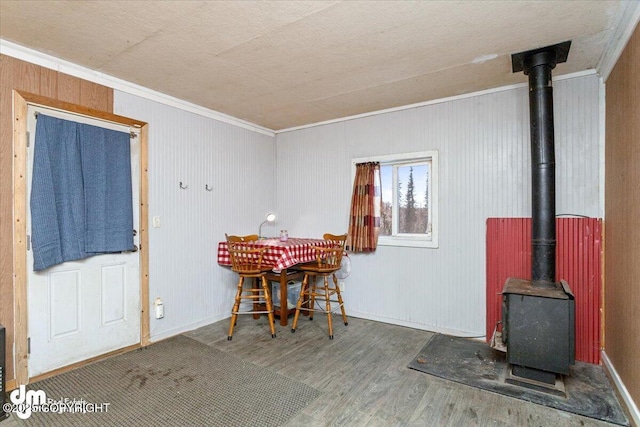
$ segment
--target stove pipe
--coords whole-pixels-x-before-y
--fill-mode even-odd
[[[556,234],[555,209],[555,163],[552,71],[556,64],[566,61],[571,41],[560,44],[512,55],[513,72],[522,71],[529,77],[529,100],[532,170],[532,286],[538,288],[555,288],[559,285],[555,284]]]
[[[556,374],[567,375],[575,359],[575,318],[574,297],[567,282],[555,283],[556,230],[555,211],[555,174],[553,97],[551,71],[559,63],[566,62],[571,41],[512,55],[513,72],[523,71],[529,78],[529,95],[532,171],[532,280],[509,278],[503,289],[502,328],[502,342],[506,345],[507,361],[512,367],[512,375],[519,379],[525,378],[539,384],[556,384]]]

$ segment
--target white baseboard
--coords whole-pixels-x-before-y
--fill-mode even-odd
[[[227,318],[231,317],[230,313],[225,313],[202,320],[191,324],[185,325],[175,328],[158,333],[152,333],[150,337],[150,342],[156,342],[193,330]]]
[[[604,350],[601,353],[601,357],[603,364],[613,381],[616,388],[623,400],[632,418],[632,423],[636,426],[640,426],[640,411],[617,372]]]
[[[472,338],[486,340],[486,335],[481,332],[466,331],[454,329],[438,327],[439,326],[421,324],[413,322],[409,322],[397,319],[384,317],[373,314],[348,310],[347,315],[353,317],[376,321],[421,330],[464,338]]]
[[[484,334],[470,331],[466,331],[416,323],[381,316],[363,312],[348,311],[348,316],[390,324],[421,330],[464,338],[472,338],[485,341],[486,337]],[[186,325],[157,333],[151,333],[150,342],[156,342],[211,324],[231,317],[230,313],[226,313],[211,317],[192,324]]]

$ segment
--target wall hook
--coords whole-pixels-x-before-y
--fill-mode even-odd
[[[208,191],[213,191],[213,187],[210,188],[207,183],[206,185],[205,183],[205,190]]]
[[[184,185],[184,187],[182,182],[179,183],[180,189],[183,189],[184,190],[188,188],[188,185]]]

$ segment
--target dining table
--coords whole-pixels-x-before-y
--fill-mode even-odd
[[[287,302],[287,285],[289,281],[294,280],[302,281],[304,273],[293,268],[297,265],[317,260],[313,247],[330,247],[334,242],[324,239],[288,237],[285,241],[278,238],[267,238],[239,243],[252,248],[267,248],[263,256],[263,265],[273,269],[265,275],[268,282],[279,282],[280,307],[274,307],[274,314],[279,317],[281,326],[288,326],[288,315],[295,312],[295,308],[289,310]],[[231,266],[231,261],[226,240],[218,243],[217,261],[220,266]]]

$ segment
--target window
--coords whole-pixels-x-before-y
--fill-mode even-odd
[[[380,234],[378,241],[379,245],[425,247],[438,248],[437,210],[438,190],[438,155],[437,151],[422,152],[382,156],[353,160],[354,170],[356,163],[375,161],[380,162],[381,185],[382,197]]]

